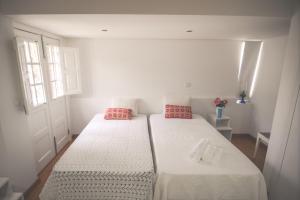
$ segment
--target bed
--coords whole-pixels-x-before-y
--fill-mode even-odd
[[[90,122],[74,142],[68,149],[54,167],[40,195],[40,200],[58,200],[62,199],[67,200],[97,200],[95,199],[115,200],[119,199],[126,200],[152,200],[153,194],[154,171],[150,141],[148,130],[147,119],[146,115],[139,115],[129,120],[105,120],[103,114],[97,114]]]
[[[257,167],[235,147],[212,127],[205,119],[198,115],[193,115],[193,119],[165,119],[163,115],[156,114],[150,116],[150,120],[152,140],[155,154],[155,158],[157,177],[154,194],[154,200],[243,200],[267,200],[266,186],[263,176]],[[222,149],[222,155],[217,162],[194,162],[189,156],[191,150],[201,138],[206,138]]]

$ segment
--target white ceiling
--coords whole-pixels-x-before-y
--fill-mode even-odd
[[[16,21],[28,25],[65,37],[85,38],[122,39],[205,39],[261,39],[279,36],[287,34],[289,25],[289,18],[263,17],[237,16],[216,16],[194,15],[116,15],[92,14],[80,15],[76,14],[64,15],[58,15],[10,15]],[[194,32],[188,33],[186,30],[191,30]],[[107,32],[100,31],[107,28]]]
[[[206,15],[241,16],[258,16],[281,17],[291,17],[293,7],[292,2],[296,0],[1,0],[0,8],[0,12],[6,14],[69,14],[134,14],[161,15],[165,14],[172,15]]]

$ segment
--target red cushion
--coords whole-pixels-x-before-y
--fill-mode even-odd
[[[188,119],[192,119],[192,111],[191,106],[187,106],[171,105],[166,105],[165,108],[165,118],[175,118]]]
[[[104,118],[104,119],[109,120],[130,120],[132,117],[132,111],[131,109],[123,108],[108,108],[106,111]]]

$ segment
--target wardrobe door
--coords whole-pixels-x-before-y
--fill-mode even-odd
[[[272,199],[280,200],[284,199],[293,200],[299,200],[300,198],[300,155],[299,157],[300,149],[300,95],[298,91],[297,102],[292,123],[291,126],[289,138],[286,147],[285,151],[285,155],[283,159],[282,166],[278,179],[276,192]]]

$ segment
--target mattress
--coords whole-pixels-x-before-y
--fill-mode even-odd
[[[204,119],[198,115],[193,115],[193,119],[166,119],[161,115],[150,115],[151,132],[155,155],[155,160],[157,169],[157,177],[154,194],[154,200],[221,200],[267,200],[266,186],[263,176],[257,167],[243,154],[218,132]],[[212,143],[222,149],[222,153],[217,162],[195,162],[189,156],[192,148],[196,145],[201,138],[207,138]]]
[[[139,115],[131,120],[104,120],[103,114],[97,114],[89,123],[79,136],[67,150],[55,166],[40,195],[40,200],[80,200],[118,199],[127,200],[131,199],[140,200],[151,200],[153,195],[154,169],[146,116]]]

